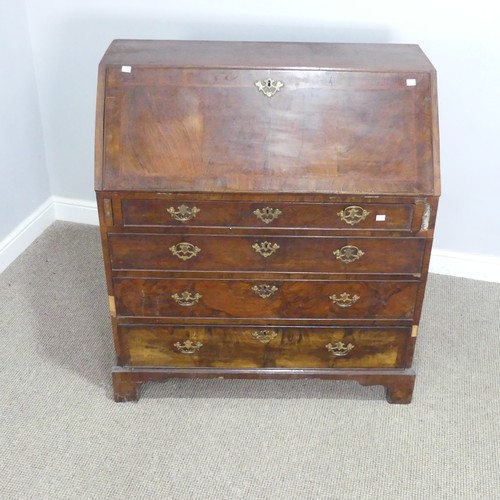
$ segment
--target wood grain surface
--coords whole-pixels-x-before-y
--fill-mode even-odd
[[[323,368],[373,368],[404,367],[405,352],[410,330],[404,328],[378,329],[329,328],[324,329],[269,327],[255,326],[240,327],[150,326],[120,326],[120,335],[123,352],[123,364],[133,366],[163,366],[249,368],[269,367],[296,368],[318,367]],[[345,356],[338,357],[328,352],[327,345],[343,342],[345,346],[351,344],[354,348]],[[200,343],[201,347],[193,353],[183,354],[177,344],[182,347],[188,339],[193,343]],[[268,342],[264,343],[255,338],[254,333],[265,331],[277,333],[275,337]]]
[[[399,319],[412,320],[418,286],[418,282],[389,281],[345,282],[310,280],[293,281],[269,280],[235,280],[114,278],[115,297],[118,316],[174,318],[178,317],[197,318],[289,318],[345,320],[359,319],[370,320]],[[187,292],[190,300],[179,300],[182,294]],[[259,295],[264,289],[269,295]],[[336,302],[332,302],[332,297],[337,298]],[[341,301],[343,294],[348,295]]]
[[[390,273],[409,274],[420,273],[425,243],[424,238],[347,238],[325,237],[291,237],[247,236],[243,237],[200,235],[176,235],[112,233],[108,235],[112,269],[119,270],[134,269],[227,271],[237,270],[252,271],[330,273]],[[176,245],[186,242],[201,250],[189,260],[183,260],[175,256],[170,249]],[[346,263],[335,256],[334,252],[348,246],[358,248],[364,253],[358,260]],[[279,246],[270,256],[266,257],[256,251],[254,246],[266,243]]]
[[[104,123],[103,157],[106,167],[103,177],[103,189],[128,189],[132,186],[143,190],[263,192],[335,192],[339,193],[434,194],[432,135],[432,115],[429,74],[387,73],[374,75],[367,72],[309,71],[272,71],[272,79],[284,83],[283,89],[270,99],[257,90],[255,83],[269,77],[269,72],[242,70],[212,70],[145,68],[139,67],[126,74],[118,68],[109,68],[107,72]],[[407,86],[407,80],[411,77],[417,85]]]
[[[389,402],[410,403],[415,379],[411,366],[422,308],[440,191],[436,71],[417,45],[345,44],[117,40],[112,43],[99,66],[96,126],[95,179],[117,365],[112,371],[116,401],[136,400],[141,383],[175,377],[291,378],[312,377],[358,381],[363,384],[384,384]]]
[[[415,204],[365,203],[361,206],[356,203],[321,203],[255,202],[251,203],[245,202],[224,201],[214,202],[196,200],[126,199],[122,199],[123,225],[128,226],[168,226],[195,227],[199,226],[234,227],[312,229],[316,228],[347,229],[358,230],[362,229],[379,230],[409,230],[411,227]],[[358,207],[366,211],[366,216],[360,220],[346,218],[348,207]],[[174,218],[180,207],[185,207],[192,212],[195,208],[195,214],[189,220],[181,220]],[[257,215],[270,213],[268,218]]]

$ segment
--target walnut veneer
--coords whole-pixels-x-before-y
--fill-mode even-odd
[[[150,41],[123,40],[113,42],[100,63],[98,83],[95,181],[117,362],[113,375],[116,401],[137,400],[139,384],[174,377],[297,378],[302,377],[356,380],[365,385],[384,384],[390,402],[410,403],[415,379],[412,363],[428,269],[439,191],[436,72],[418,46],[409,45]]]

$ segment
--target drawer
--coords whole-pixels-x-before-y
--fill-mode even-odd
[[[113,279],[117,315],[124,317],[185,317],[200,318],[204,317],[225,318],[294,318],[367,319],[412,319],[419,284],[415,282],[395,281],[351,281],[231,280],[119,278]]]
[[[332,237],[306,237],[294,236],[286,237],[244,236],[153,234],[128,234],[110,233],[108,237],[112,269],[117,270],[242,271],[253,272],[360,273],[378,273],[417,274],[421,272],[422,261],[426,240],[422,238],[354,238]]]
[[[304,203],[260,203],[221,201],[190,201],[158,199],[123,199],[122,204],[123,222],[124,226],[178,226],[247,227],[296,228],[319,229],[323,228],[338,229],[400,230],[410,230],[413,218],[414,204]]]
[[[118,327],[124,366],[158,366],[248,368],[395,368],[404,366],[409,332],[408,328],[323,328],[230,326],[226,327],[178,326],[125,326]]]

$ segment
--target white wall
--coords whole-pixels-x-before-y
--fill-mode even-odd
[[[1,1],[0,6],[0,61],[2,62],[0,76],[0,175],[0,241],[4,240],[19,224],[47,200],[50,194],[49,181],[45,161],[41,122],[27,19],[24,1]]]
[[[294,1],[290,0],[255,0],[251,2],[190,0],[163,2],[155,0],[27,0],[28,13],[40,99],[48,167],[54,195],[93,201],[93,136],[97,63],[110,41],[115,38],[329,41],[419,43],[438,70],[439,86],[443,193],[435,243],[438,250],[500,256],[500,227],[497,202],[500,179],[499,156],[496,151],[500,99],[500,36],[492,1],[478,0],[472,4],[450,1],[420,0],[416,2],[357,0],[338,2],[327,0]]]

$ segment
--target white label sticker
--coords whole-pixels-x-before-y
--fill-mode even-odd
[[[384,214],[377,214],[376,217],[376,221],[385,221],[386,219],[386,215]]]
[[[131,73],[131,68],[132,70],[131,66],[122,66],[121,69],[122,72],[127,73]]]
[[[409,86],[416,86],[416,79],[406,79],[406,85]]]

